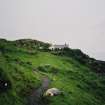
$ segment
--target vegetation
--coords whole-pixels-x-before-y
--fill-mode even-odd
[[[60,56],[65,56],[70,57],[78,61],[78,62],[87,66],[91,69],[98,73],[100,73],[104,74],[105,72],[105,68],[104,64],[105,66],[105,61],[100,61],[93,58],[91,58],[87,55],[83,53],[80,49],[75,49],[65,48],[61,50],[57,49],[56,49],[52,51],[51,50],[52,54]]]
[[[41,42],[40,46],[39,48],[39,45],[40,41],[32,40],[25,40],[9,41],[2,39],[0,41],[0,81],[5,82],[3,83],[7,82],[9,84],[7,86],[3,85],[2,86],[0,82],[0,105],[29,105],[28,103],[28,99],[32,92],[34,90],[40,87],[42,78],[44,77],[48,77],[51,81],[50,87],[49,88],[55,87],[63,91],[63,94],[55,97],[42,97],[40,104],[41,105],[94,105],[105,105],[105,77],[104,75],[100,75],[100,73],[103,74],[103,70],[105,69],[104,64],[105,62],[98,61],[94,59],[90,58],[79,50],[65,49],[54,51],[49,51],[48,48],[51,44]],[[96,72],[95,69],[100,70],[100,72]],[[91,61],[91,67],[89,63],[89,62]],[[43,49],[40,49],[40,47],[43,47]],[[34,47],[34,43],[36,43],[35,45]],[[98,63],[101,62],[100,64]]]

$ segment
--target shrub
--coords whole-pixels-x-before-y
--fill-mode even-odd
[[[5,72],[4,72],[2,68],[0,68],[0,94],[2,92],[6,92],[7,90],[11,88],[11,83]]]

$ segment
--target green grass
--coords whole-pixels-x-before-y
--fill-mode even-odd
[[[15,47],[11,45],[7,46],[6,44],[7,49],[11,49],[7,51],[7,50],[4,49],[4,53],[0,53],[0,68],[2,68],[2,72],[1,70],[0,72],[4,73],[2,79],[3,79],[7,78],[11,83],[11,88],[4,92],[0,92],[0,105],[26,105],[27,103],[27,98],[30,94],[33,89],[39,87],[41,83],[41,78],[44,76],[48,76],[51,80],[52,81],[50,87],[55,87],[63,91],[63,93],[65,94],[54,97],[48,97],[49,103],[49,105],[105,105],[105,78],[104,76],[100,76],[91,70],[86,66],[81,64],[77,61],[72,58],[68,57],[54,55],[48,52],[36,51],[32,54],[28,53],[27,50],[22,49]]]

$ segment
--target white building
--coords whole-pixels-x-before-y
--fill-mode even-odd
[[[52,49],[58,49],[69,48],[69,45],[67,44],[63,44],[65,45],[53,45],[49,48]]]

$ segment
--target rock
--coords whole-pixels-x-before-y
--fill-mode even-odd
[[[45,96],[56,96],[61,94],[61,91],[59,89],[55,88],[50,88],[52,89],[48,89],[45,93]]]

